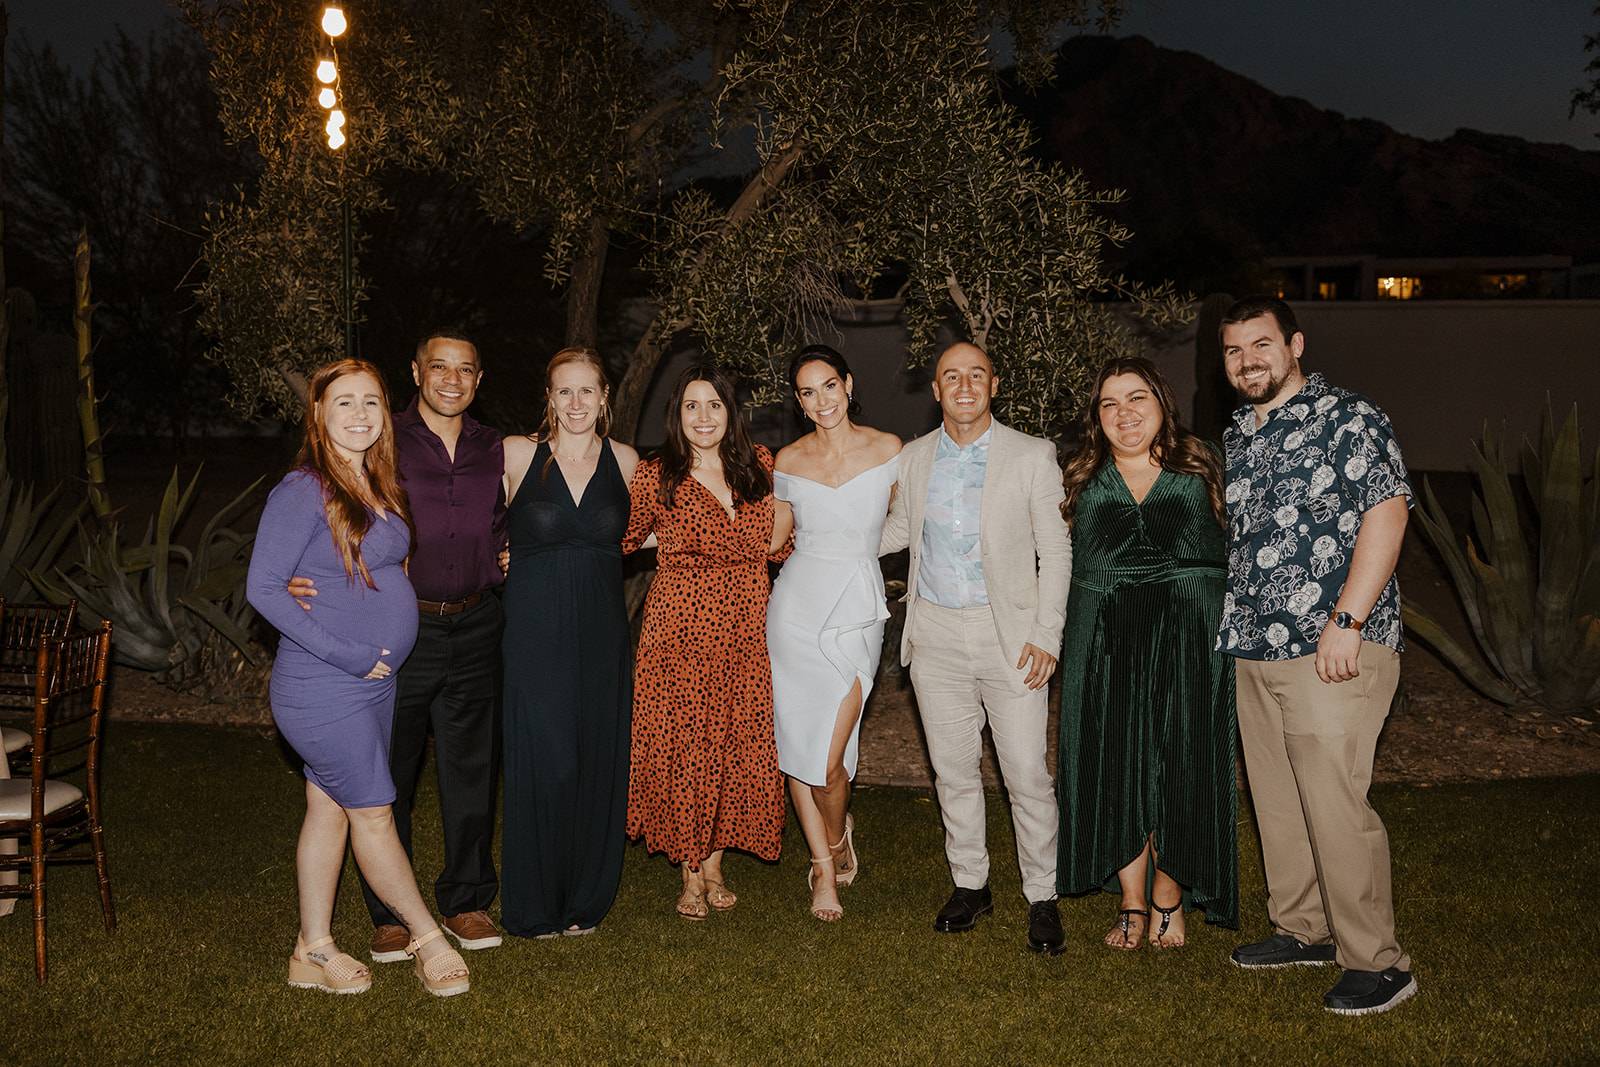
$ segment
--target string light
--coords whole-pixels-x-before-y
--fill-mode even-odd
[[[346,19],[341,8],[336,6],[329,6],[324,10],[321,22],[322,30],[331,38],[336,38],[343,34],[347,27]]]

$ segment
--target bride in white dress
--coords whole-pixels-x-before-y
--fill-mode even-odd
[[[811,914],[825,922],[842,918],[837,888],[851,883],[858,872],[848,798],[856,768],[861,711],[876,674],[887,612],[877,550],[897,472],[900,438],[851,422],[859,407],[853,399],[853,381],[844,358],[830,347],[815,345],[801,350],[790,362],[789,376],[798,404],[815,429],[777,455],[773,485],[778,509],[792,509],[795,545],[773,587],[768,607],[767,635],[772,667],[775,729],[780,768],[789,778],[790,794],[810,851]]]

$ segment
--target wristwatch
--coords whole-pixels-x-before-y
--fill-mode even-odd
[[[1355,620],[1348,612],[1340,611],[1333,616],[1333,621],[1336,626],[1342,629],[1350,629],[1358,632],[1364,627],[1364,620]]]

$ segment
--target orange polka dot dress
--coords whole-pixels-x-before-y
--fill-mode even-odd
[[[764,629],[769,586],[767,563],[773,524],[773,497],[739,505],[733,519],[703,485],[689,477],[677,489],[672,509],[659,504],[660,462],[650,459],[639,464],[630,486],[632,513],[623,549],[633,551],[654,531],[658,539],[658,572],[647,598],[636,658],[627,828],[629,836],[644,838],[648,848],[695,867],[713,851],[733,847],[772,861],[778,857],[786,810],[774,738],[770,665]],[[771,471],[772,453],[758,445],[759,461]]]

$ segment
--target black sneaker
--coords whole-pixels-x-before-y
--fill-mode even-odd
[[[1317,965],[1335,962],[1336,947],[1332,945],[1305,946],[1291,935],[1279,934],[1262,941],[1238,946],[1230,955],[1230,961],[1237,966],[1247,968],[1277,968],[1298,965]]]
[[[1415,994],[1418,988],[1417,982],[1409,973],[1395,968],[1390,968],[1380,972],[1345,970],[1340,980],[1324,997],[1325,1008],[1335,1013],[1352,1016],[1379,1013],[1389,1010]]]

